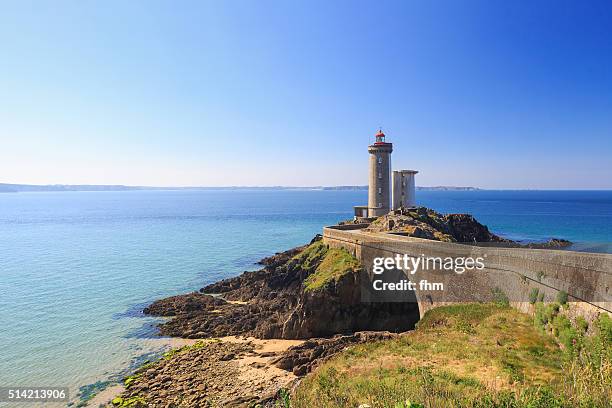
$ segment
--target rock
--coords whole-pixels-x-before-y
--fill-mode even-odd
[[[300,246],[302,247],[297,247],[292,249],[288,251],[277,253],[275,255],[261,259],[258,263],[259,264],[272,268],[276,268],[284,263],[289,259],[305,248],[305,246]]]
[[[388,332],[380,332],[366,331],[343,336],[339,335],[332,338],[325,338],[309,339],[300,345],[291,347],[279,357],[271,362],[279,368],[290,371],[297,376],[304,376],[322,362],[339,352],[350,346],[362,343],[390,339],[399,336],[399,334]]]
[[[162,335],[190,338],[219,337],[231,335],[246,335],[261,338],[304,339],[312,337],[324,337],[366,330],[384,330],[403,331],[411,329],[418,318],[415,303],[389,302],[362,302],[359,270],[352,270],[321,288],[313,291],[304,291],[304,281],[316,271],[329,249],[324,245],[318,244],[320,237],[315,237],[310,248],[316,248],[305,260],[296,255],[305,250],[298,248],[275,255],[275,260],[262,270],[244,273],[237,277],[225,280],[201,289],[201,293],[195,293],[163,299],[155,302],[144,311],[148,314],[175,317],[159,326]],[[221,292],[223,297],[214,297],[204,293]]]
[[[222,361],[226,361],[234,359],[235,355],[234,353],[229,353],[224,355],[219,359]]]
[[[221,407],[249,407],[251,403],[258,401],[259,397],[252,395],[246,396],[239,396],[231,398],[221,402]]]
[[[572,245],[572,242],[564,239],[552,238],[548,241],[543,243],[530,243],[523,246],[536,249],[559,249],[568,247]]]
[[[250,382],[238,376],[239,368],[237,363],[233,360],[226,360],[229,355],[238,356],[255,350],[253,344],[237,343],[210,342],[193,347],[186,347],[169,358],[160,360],[147,368],[141,375],[137,377],[133,385],[122,393],[121,397],[125,399],[138,396],[145,399],[147,406],[163,406],[196,408],[214,406],[248,406],[239,404],[256,402],[259,398]],[[205,361],[205,364],[194,364],[194,361]]]
[[[258,353],[258,356],[263,357],[273,357],[277,355],[277,353],[275,352],[262,352]]]
[[[524,244],[500,237],[490,232],[486,226],[480,223],[471,214],[450,214],[444,215],[425,207],[407,209],[403,208],[393,211],[372,221],[364,231],[377,232],[389,232],[414,237],[449,242],[455,242],[504,247],[518,247],[542,249],[557,249],[571,246],[571,242],[563,239],[553,238],[546,242]]]
[[[227,302],[222,299],[213,297],[194,292],[189,294],[174,296],[156,301],[142,311],[146,314],[161,316],[175,316],[179,314],[190,313],[195,313],[214,310]]]
[[[365,230],[373,232],[393,232],[415,237],[442,241],[471,243],[478,242],[505,242],[509,241],[491,233],[486,226],[482,225],[472,216],[468,214],[452,214],[444,215],[425,207],[419,207],[411,209],[402,208],[380,217],[373,221]]]

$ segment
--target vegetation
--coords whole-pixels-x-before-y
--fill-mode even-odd
[[[346,250],[342,248],[329,248],[320,241],[312,244],[294,258],[303,265],[303,269],[307,270],[314,268],[315,262],[319,262],[315,270],[305,279],[304,283],[305,291],[312,291],[320,289],[333,281],[337,281],[343,276],[348,273],[357,271],[360,267],[359,261]]]
[[[532,317],[500,304],[469,304],[439,307],[427,312],[414,331],[393,340],[363,344],[350,348],[326,362],[303,380],[292,397],[291,406],[295,408],[318,407],[324,408],[368,406],[372,408],[436,407],[492,407],[523,408],[554,407],[604,407],[609,402],[612,376],[610,371],[612,332],[612,319],[603,314],[595,324],[597,327],[593,335],[586,337],[585,320],[574,325],[566,318],[559,318],[559,305],[538,305],[540,321],[553,322],[558,337],[551,336],[553,329],[540,330],[534,326]]]
[[[535,304],[536,303],[538,299],[539,289],[537,288],[532,288],[529,294],[529,300],[531,304]]]
[[[281,389],[279,392],[279,397],[280,397],[276,404],[276,408],[290,408],[290,393],[285,389]]]
[[[568,300],[568,293],[565,291],[559,291],[557,295],[557,302],[563,305],[567,304]]]
[[[147,403],[146,403],[145,399],[139,396],[135,396],[133,397],[125,398],[119,397],[115,398],[111,401],[114,406],[120,408],[136,408],[147,407]]]
[[[602,313],[591,323],[592,328],[584,318],[578,317],[572,322],[568,316],[563,313],[567,306],[562,308],[560,302],[547,305],[536,305],[535,324],[542,331],[553,336],[564,350],[564,358],[562,366],[564,373],[561,389],[567,400],[574,402],[574,406],[589,407],[602,407],[612,401],[612,320],[608,314]],[[566,299],[563,295],[560,300]]]
[[[212,338],[212,339],[200,340],[191,345],[187,345],[177,348],[171,349],[170,351],[166,352],[162,355],[162,359],[167,360],[172,359],[176,355],[190,350],[199,349],[204,347],[208,344],[214,342],[218,342],[221,340]],[[156,363],[149,363],[140,367],[137,373],[144,371],[149,368]]]
[[[328,246],[324,244],[322,240],[318,240],[311,244],[292,258],[291,261],[299,264],[301,268],[308,270],[314,268],[326,254],[328,250]]]
[[[124,379],[124,384],[127,390],[128,389],[133,385],[133,384],[137,382],[137,381],[142,375],[142,371],[141,371],[137,374],[136,374],[129,376]]]
[[[506,307],[510,305],[510,303],[508,297],[499,287],[495,287],[492,291],[493,295],[493,302],[499,306]]]

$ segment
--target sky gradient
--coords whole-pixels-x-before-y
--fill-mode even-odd
[[[380,125],[394,144],[393,168],[418,169],[417,185],[456,185],[494,188],[611,189],[612,181],[612,3],[608,1],[379,1],[227,1],[118,1],[4,1],[0,5],[0,182],[46,184],[115,184],[169,186],[286,185],[343,185],[367,183],[367,146]]]

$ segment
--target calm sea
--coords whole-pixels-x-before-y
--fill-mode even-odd
[[[127,367],[138,362],[138,358],[159,350],[161,342],[150,339],[156,321],[138,314],[142,307],[156,298],[197,289],[205,284],[257,267],[253,264],[263,256],[307,242],[326,225],[351,217],[353,205],[366,203],[366,191],[240,191],[168,191],[9,193],[0,196],[0,386],[69,386],[74,397],[81,387],[119,378]],[[494,232],[513,239],[542,240],[552,237],[566,238],[577,243],[577,248],[611,252],[608,243],[612,241],[612,191],[488,191],[452,192],[416,192],[419,203],[443,212],[470,212]]]

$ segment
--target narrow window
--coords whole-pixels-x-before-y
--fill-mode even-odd
[[[378,163],[381,164],[382,164],[382,156],[378,156]]]
[[[380,171],[378,174],[378,178],[381,179],[382,179],[382,174]]]
[[[378,193],[381,194],[382,194],[382,189],[380,186],[378,189]]]

